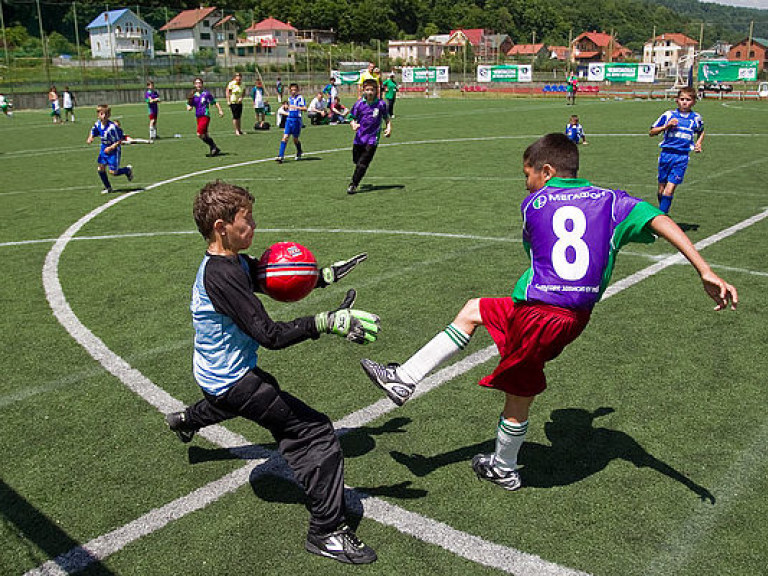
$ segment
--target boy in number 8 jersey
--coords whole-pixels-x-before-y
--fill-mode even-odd
[[[534,397],[544,391],[546,384],[544,366],[580,334],[588,323],[593,306],[599,301],[610,279],[617,251],[628,242],[653,242],[654,234],[665,238],[689,260],[700,276],[706,292],[717,304],[716,310],[737,306],[737,290],[716,275],[680,228],[657,208],[622,191],[596,187],[586,180],[576,178],[579,162],[577,145],[562,134],[547,134],[527,148],[523,157],[523,167],[529,192],[522,204],[524,246],[531,259],[531,266],[516,283],[511,297],[470,299],[453,322],[402,365],[394,364],[382,365],[363,358],[361,363],[365,372],[396,404],[401,405],[411,397],[417,384],[431,371],[465,348],[477,327],[485,326],[498,348],[501,360],[492,374],[482,379],[479,384],[506,392],[504,408],[498,423],[496,448],[494,454],[477,454],[471,464],[478,477],[498,484],[508,490],[517,490],[523,484],[517,469],[517,457],[528,427],[528,413]]]

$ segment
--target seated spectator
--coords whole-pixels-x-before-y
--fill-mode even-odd
[[[350,110],[344,106],[340,101],[339,97],[336,97],[333,101],[330,107],[330,123],[333,124],[346,123],[347,119],[346,117]]]
[[[289,103],[286,99],[282,104],[276,112],[276,116],[277,126],[280,128],[284,128],[289,112]]]
[[[307,114],[310,119],[312,125],[317,125],[327,123],[329,119],[329,112],[326,99],[325,100],[322,92],[318,92],[316,97],[311,102],[307,110]]]

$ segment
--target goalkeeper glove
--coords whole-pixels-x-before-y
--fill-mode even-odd
[[[320,313],[315,316],[316,327],[319,332],[332,333],[345,337],[349,341],[360,344],[365,344],[376,340],[380,326],[380,320],[378,316],[364,311],[349,309],[355,300],[356,294],[354,290],[350,290],[339,308],[333,311]]]
[[[350,272],[360,263],[367,259],[367,253],[363,253],[355,256],[348,260],[336,262],[327,267],[321,269],[321,273],[317,283],[316,287],[323,288],[338,281]]]

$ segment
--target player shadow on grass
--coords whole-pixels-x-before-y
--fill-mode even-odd
[[[145,187],[137,186],[131,187],[113,187],[111,191],[105,195],[109,196],[113,195],[129,193],[143,191]]]
[[[61,528],[55,521],[44,514],[0,478],[0,521],[4,531],[9,535],[7,541],[13,540],[17,544],[20,554],[35,562],[42,561],[45,555],[55,560],[60,556],[74,550],[74,553],[58,561],[58,567],[74,564],[89,568],[89,573],[103,575],[115,574],[101,563],[95,555],[83,548],[81,544]],[[45,552],[41,556],[40,551]]]
[[[696,223],[685,223],[681,222],[676,224],[684,231],[697,231],[700,227],[700,225]]]
[[[391,419],[380,426],[364,426],[354,429],[341,429],[337,430],[345,459],[363,456],[373,450],[376,445],[375,437],[386,434],[405,433],[404,426],[411,424],[411,419],[401,417]],[[274,443],[269,443],[239,447],[233,449],[221,448],[206,448],[201,446],[193,445],[188,448],[188,459],[190,464],[195,464],[212,461],[221,461],[246,458],[262,458],[267,450],[276,451],[278,446]]]
[[[401,190],[406,188],[406,186],[402,184],[386,184],[378,185],[362,184],[357,190],[357,194],[361,194],[377,192],[381,191],[394,190]]]
[[[569,485],[583,480],[603,470],[613,460],[619,459],[627,461],[638,468],[648,467],[682,484],[698,495],[701,500],[715,504],[715,498],[713,494],[664,462],[651,455],[636,441],[626,433],[616,430],[592,427],[596,418],[614,412],[613,408],[603,407],[592,412],[579,408],[557,409],[551,413],[549,422],[545,423],[545,433],[551,444],[547,445],[534,442],[526,442],[521,449],[517,462],[522,466],[520,472],[524,486],[540,488]],[[396,451],[390,452],[393,459],[407,467],[415,476],[424,476],[440,467],[459,462],[469,462],[475,454],[493,452],[495,442],[490,440],[429,457],[417,454],[407,455]]]

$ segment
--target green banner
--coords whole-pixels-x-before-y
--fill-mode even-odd
[[[358,84],[363,70],[357,71],[335,71],[331,74],[343,85]]]
[[[477,82],[532,82],[532,65],[479,65],[477,68]]]
[[[402,67],[402,83],[425,83],[429,82],[433,83],[437,82],[442,83],[449,81],[449,70],[447,66],[439,66],[435,67]]]
[[[707,61],[699,63],[698,74],[698,81],[715,82],[757,81],[758,65],[758,61]]]
[[[650,83],[654,82],[655,78],[655,65],[646,63],[611,63],[593,62],[588,65],[587,80],[591,82],[600,82],[604,81],[615,82],[627,82]]]

